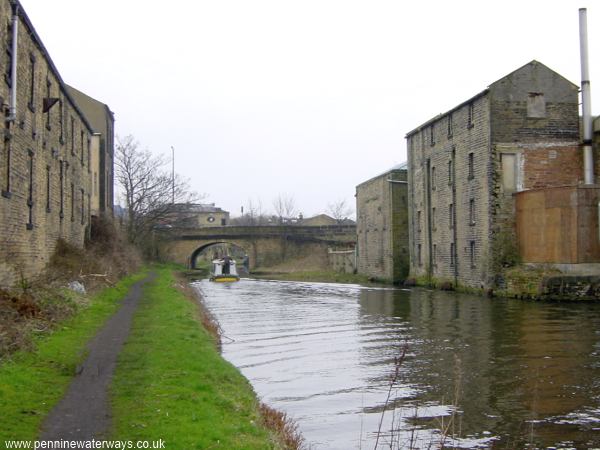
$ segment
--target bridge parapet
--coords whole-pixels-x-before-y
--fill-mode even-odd
[[[250,257],[251,267],[270,265],[316,253],[321,254],[326,265],[328,247],[336,247],[353,248],[356,243],[356,227],[352,225],[339,225],[317,226],[279,225],[275,226],[231,226],[196,228],[171,228],[158,231],[165,239],[166,253],[170,259],[193,266],[193,260],[199,251],[218,243],[230,243],[241,247]]]

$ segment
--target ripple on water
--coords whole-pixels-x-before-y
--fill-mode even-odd
[[[587,446],[600,445],[600,381],[600,306],[592,305],[535,304],[416,289],[412,290],[320,283],[245,280],[227,285],[205,282],[194,283],[229,339],[223,345],[223,355],[243,372],[263,400],[295,418],[312,449],[372,448],[384,409],[379,445],[398,447],[428,448],[442,440],[458,448],[514,448],[518,447],[543,448],[566,442]],[[399,368],[397,382],[390,391],[390,379],[396,360],[405,344],[409,349]],[[441,433],[447,428],[461,433]]]

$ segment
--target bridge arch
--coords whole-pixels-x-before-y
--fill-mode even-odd
[[[192,267],[198,254],[215,244],[232,244],[244,249],[245,254],[249,255],[250,268],[261,267],[272,267],[282,263],[307,257],[312,258],[315,270],[328,265],[328,248],[335,248],[340,246],[353,248],[356,242],[356,227],[348,225],[337,225],[333,226],[232,226],[189,228],[175,228],[161,231],[163,246],[162,250],[166,259]]]
[[[203,243],[197,248],[193,251],[189,257],[189,262],[188,266],[192,269],[196,269],[197,263],[197,259],[203,252],[208,250],[212,247],[225,244],[226,245],[232,246],[242,251],[246,255],[250,256],[248,249],[243,245],[239,243],[227,240],[217,240],[213,242]]]

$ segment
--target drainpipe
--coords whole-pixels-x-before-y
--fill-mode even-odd
[[[579,15],[580,43],[581,72],[582,80],[581,82],[582,102],[583,128],[583,139],[584,163],[584,181],[586,185],[594,185],[594,175],[592,145],[592,128],[591,103],[588,58],[587,21],[587,12],[586,8],[579,8]]]
[[[6,121],[14,122],[16,118],[17,104],[17,65],[18,57],[17,59],[18,39],[18,11],[19,5],[17,1],[13,1],[12,4],[12,34],[11,77],[11,87],[10,98],[9,115]]]

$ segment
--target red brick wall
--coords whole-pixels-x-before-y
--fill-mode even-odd
[[[532,148],[526,149],[523,153],[523,189],[533,189],[546,187],[569,186],[577,185],[583,178],[583,162],[582,153],[577,145],[570,145],[570,146],[538,148]]]

